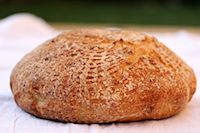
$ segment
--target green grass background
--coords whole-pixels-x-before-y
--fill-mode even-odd
[[[108,3],[104,4],[100,3],[77,3],[79,4],[73,3],[64,3],[59,2],[55,3],[47,2],[38,4],[34,3],[18,4],[19,3],[6,4],[0,4],[0,19],[12,14],[20,12],[27,12],[32,13],[43,18],[44,19],[49,22],[55,22],[78,23],[83,23],[92,24],[96,23],[101,24],[128,24],[151,25],[171,25],[192,26],[200,26],[200,5],[186,6],[164,6],[153,4],[147,4],[139,5],[131,3],[127,3],[123,4],[119,3]]]

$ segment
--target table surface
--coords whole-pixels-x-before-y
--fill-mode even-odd
[[[52,24],[53,28],[37,18],[32,17],[28,16],[23,17],[17,16],[15,19],[11,18],[11,19],[0,22],[0,92],[0,133],[28,133],[35,132],[39,133],[46,132],[51,133],[55,132],[66,133],[75,133],[79,132],[86,133],[94,133],[101,132],[106,133],[115,132],[119,133],[124,132],[124,133],[133,132],[147,133],[151,132],[158,133],[163,132],[167,133],[171,132],[192,133],[200,133],[200,127],[199,125],[200,121],[200,90],[199,86],[193,98],[182,112],[175,116],[167,119],[159,120],[152,120],[136,122],[127,123],[109,124],[104,125],[94,124],[90,125],[84,124],[62,123],[41,119],[35,117],[23,111],[15,104],[9,85],[9,77],[12,70],[15,64],[28,52],[47,39],[51,38],[56,35],[62,30],[82,27],[85,28],[89,26],[81,25],[70,25]],[[165,31],[160,27],[161,30],[155,31],[151,30],[150,31],[151,27],[144,27],[142,28],[138,28],[142,31],[144,30],[152,34],[157,37],[160,41],[164,42],[167,46],[175,52],[189,64],[193,68],[198,80],[200,77],[200,35],[197,30],[187,32],[187,28],[183,29],[174,30]],[[136,29],[139,27],[126,27],[129,29]],[[94,25],[88,27],[99,27]]]

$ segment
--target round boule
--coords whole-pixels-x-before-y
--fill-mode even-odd
[[[45,42],[29,53],[16,65],[11,74],[10,83],[14,98],[18,106],[27,112],[42,118],[56,120],[65,122],[84,123],[98,123],[121,122],[126,122],[150,119],[160,119],[169,117],[174,115],[181,111],[191,99],[196,89],[196,80],[193,70],[181,59],[169,49],[153,37],[145,34],[130,31],[111,29],[79,29],[65,32],[50,40]]]

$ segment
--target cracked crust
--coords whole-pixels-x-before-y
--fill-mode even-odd
[[[27,112],[39,117],[67,122],[84,123],[94,123],[125,122],[149,119],[160,119],[169,117],[174,115],[181,111],[191,98],[195,91],[196,87],[196,81],[195,76],[191,68],[170,50],[154,38],[145,34],[129,31],[106,29],[97,29],[87,30],[78,30],[65,32],[50,40],[42,44],[24,57],[14,68],[10,79],[11,88],[17,105]]]

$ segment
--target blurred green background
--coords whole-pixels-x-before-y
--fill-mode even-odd
[[[0,19],[12,14],[20,12],[29,12],[41,17],[49,22],[56,22],[90,24],[121,24],[156,25],[167,25],[196,26],[200,26],[200,0],[139,0],[83,0],[85,1],[77,0],[0,0]]]

